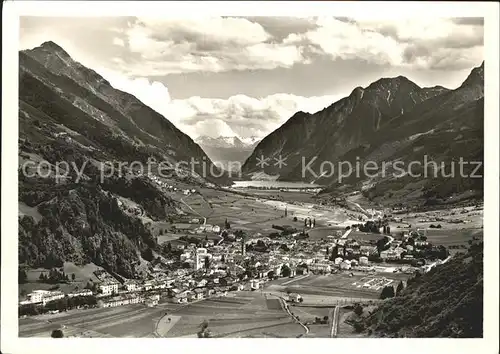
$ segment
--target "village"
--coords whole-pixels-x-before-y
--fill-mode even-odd
[[[342,274],[350,275],[361,274],[368,276],[365,283],[359,283],[354,286],[372,289],[378,291],[385,285],[393,283],[383,280],[396,273],[410,275],[416,272],[425,272],[449,259],[449,251],[444,247],[431,245],[422,230],[397,232],[398,237],[393,237],[386,226],[369,233],[361,231],[376,223],[369,221],[364,224],[348,226],[343,230],[329,230],[330,234],[320,238],[312,238],[308,235],[315,228],[315,220],[305,219],[303,228],[299,229],[289,226],[274,226],[275,231],[265,236],[259,233],[249,235],[245,232],[231,229],[227,220],[224,225],[202,225],[189,231],[194,237],[184,236],[178,241],[161,244],[165,252],[154,260],[145,279],[123,279],[101,271],[96,276],[100,280],[88,288],[68,293],[60,291],[35,290],[26,295],[26,299],[20,302],[20,315],[27,315],[34,306],[38,307],[36,313],[63,310],[68,306],[64,298],[96,298],[84,306],[111,307],[141,303],[151,307],[161,302],[186,303],[211,297],[228,296],[235,292],[261,290],[281,278],[303,277],[313,274],[336,276]],[[293,294],[296,300],[303,297],[299,294]],[[193,219],[192,223],[198,223],[199,219]]]

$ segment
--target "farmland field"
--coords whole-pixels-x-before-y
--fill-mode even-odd
[[[348,237],[355,240],[359,241],[363,240],[364,241],[376,241],[384,237],[384,235],[372,233],[368,233],[359,231],[354,231],[350,233]]]
[[[208,321],[208,328],[212,333],[212,337],[222,337],[273,336],[284,335],[288,337],[305,333],[300,325],[293,323],[291,319],[283,309],[278,299],[250,291],[239,292],[236,296],[212,298],[190,304],[178,310],[175,314],[181,317],[166,336],[171,337],[182,337],[195,335],[204,321]]]
[[[19,320],[19,337],[37,337],[50,336],[51,330],[65,326],[64,330],[65,336],[118,337],[143,337],[152,336],[154,332],[156,323],[161,316],[167,311],[175,309],[175,305],[168,304],[159,306],[155,308],[149,308],[140,304],[109,308],[100,308],[81,310],[73,310],[53,315],[41,315]]]
[[[380,294],[381,287],[385,285],[396,284],[401,279],[405,279],[409,276],[405,274],[397,274],[397,277],[390,273],[383,275],[353,274],[353,277],[346,274],[318,275],[310,275],[288,284],[269,284],[265,290],[282,294],[287,292],[298,293],[303,296],[303,305],[332,305],[341,304],[350,300],[357,301],[362,301],[377,300]]]
[[[454,245],[467,244],[469,240],[472,240],[474,236],[480,237],[482,240],[483,236],[483,229],[460,229],[456,230],[436,229],[427,229],[427,235],[428,241],[436,245],[442,245],[447,246]]]

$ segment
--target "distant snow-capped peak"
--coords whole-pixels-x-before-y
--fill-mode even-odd
[[[211,137],[207,136],[200,136],[195,140],[197,144],[213,147],[229,148],[234,147],[238,147],[242,148],[249,147],[255,144],[259,139],[255,137],[245,138],[240,138],[236,136],[220,136],[216,138]]]

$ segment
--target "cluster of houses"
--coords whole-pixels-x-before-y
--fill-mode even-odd
[[[48,303],[54,301],[62,299],[66,296],[71,297],[85,296],[89,296],[93,294],[92,290],[87,289],[83,289],[70,293],[66,294],[61,291],[39,290],[33,290],[31,293],[27,294],[27,299],[20,302],[20,305],[35,304],[40,304],[44,306]]]
[[[113,277],[105,272],[96,274],[99,280],[95,294],[86,289],[66,295],[70,297],[96,295],[100,307],[111,307],[132,304],[143,303],[149,306],[155,306],[162,295],[174,302],[183,303],[198,300],[212,296],[226,296],[230,291],[257,290],[266,282],[280,276],[292,277],[310,272],[324,274],[355,269],[368,272],[377,270],[369,261],[369,257],[378,252],[374,241],[361,241],[347,238],[329,238],[318,240],[304,240],[288,235],[277,240],[257,234],[249,239],[242,239],[238,242],[229,242],[219,245],[210,240],[205,241],[202,247],[187,242],[177,247],[183,251],[177,260],[168,261],[181,261],[182,267],[167,272],[160,267],[154,267],[150,275],[154,279],[140,280],[128,280],[121,284]],[[391,240],[389,247],[380,252],[380,258],[390,261],[410,256],[412,249],[425,246],[427,241],[410,233],[401,240]],[[28,297],[27,303],[40,303],[44,305],[48,302],[63,298],[66,294],[56,291],[34,290]],[[256,251],[245,252],[251,246],[265,248],[265,252]],[[405,238],[412,237],[414,241],[412,245],[405,243]],[[330,252],[335,246],[337,253],[335,257]],[[292,294],[295,301],[300,301],[296,294]]]
[[[152,175],[148,175],[149,179],[160,187],[169,191],[170,192],[181,192],[183,195],[188,196],[197,192],[196,189],[181,189],[167,183],[161,180],[158,176],[151,174]]]
[[[143,303],[149,307],[153,307],[157,305],[160,299],[160,294],[155,294],[146,296],[139,294],[121,294],[123,295],[118,295],[108,299],[104,300],[98,300],[98,306],[105,308],[110,307],[114,307],[126,305]]]

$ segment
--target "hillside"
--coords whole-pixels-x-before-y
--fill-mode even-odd
[[[117,205],[121,197],[139,205],[147,220],[166,221],[177,215],[179,204],[158,185],[148,178],[148,161],[164,161],[163,174],[168,184],[202,185],[208,182],[225,183],[225,178],[213,180],[201,176],[202,167],[199,163],[193,170],[175,165],[182,161],[207,161],[209,168],[213,163],[197,144],[165,118],[131,95],[115,89],[101,76],[73,60],[65,51],[53,42],[46,42],[39,47],[19,52],[19,201],[20,205],[19,228],[19,263],[29,267],[56,267],[68,260],[80,265],[92,262],[99,266],[127,277],[134,277],[137,271],[136,265],[144,259],[148,259],[157,247],[155,238],[139,216],[128,213]],[[158,164],[151,163],[153,175],[158,173]]]
[[[95,150],[108,151],[117,158],[123,158],[130,162],[132,157],[142,160],[150,156],[174,163],[178,161],[189,161],[193,158],[201,162],[204,158],[211,163],[201,148],[189,137],[176,128],[171,122],[133,96],[112,87],[106,80],[90,69],[73,60],[63,49],[53,42],[45,42],[40,47],[19,52],[19,88],[20,112],[28,119],[32,116],[29,111],[38,116],[36,120],[49,120],[75,132]]]
[[[424,337],[428,338],[437,337],[472,338],[483,337],[483,247],[482,243],[472,246],[466,254],[459,254],[447,263],[434,268],[426,274],[409,280],[408,285],[400,295],[386,301],[372,312],[364,320],[365,331],[377,336],[398,337]]]
[[[412,161],[419,161],[423,166],[424,156],[440,165],[442,161],[448,168],[451,161],[463,157],[464,161],[483,161],[484,79],[484,63],[479,67],[475,68],[459,88],[452,91],[439,86],[424,89],[404,77],[383,78],[364,88],[356,87],[349,96],[338,101],[321,111],[313,114],[298,112],[280,127],[261,141],[243,167],[243,172],[250,176],[262,170],[256,166],[255,159],[261,155],[271,158],[284,157],[287,165],[280,168],[270,163],[263,171],[271,175],[279,175],[281,180],[300,181],[304,180],[328,186],[327,193],[338,192],[339,188],[367,190],[365,195],[376,202],[391,202],[404,196],[421,200],[430,195],[443,200],[452,195],[472,190],[479,198],[482,194],[482,179],[459,181],[446,178],[417,178],[401,175],[394,178],[392,163],[402,161],[406,171],[417,172],[407,166]],[[377,175],[371,170],[363,172],[363,166],[367,161],[376,164]],[[344,163],[343,177],[339,172],[339,162]],[[473,172],[471,166],[467,166],[465,172]],[[347,163],[352,167],[351,174],[347,177],[349,170]],[[414,183],[411,190],[405,187]],[[388,192],[392,193],[393,198],[387,196]]]

